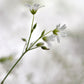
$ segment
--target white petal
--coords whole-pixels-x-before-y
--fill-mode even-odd
[[[57,35],[51,35],[47,38],[51,41],[54,41],[56,36]]]
[[[57,36],[57,42],[60,43],[60,39],[58,35]]]
[[[43,5],[41,6],[39,6],[39,8],[44,7],[46,6]]]
[[[39,5],[41,4],[35,4],[32,6],[37,7],[41,6]]]
[[[60,28],[60,24],[59,23],[56,27],[56,29],[59,29]]]
[[[31,5],[30,4],[26,4],[26,6],[29,6],[27,7],[31,8]]]
[[[63,26],[58,29],[61,31],[62,31],[66,29],[66,25],[64,24]]]
[[[62,37],[66,37],[67,35],[68,34],[64,31],[65,32],[60,32],[60,36]]]

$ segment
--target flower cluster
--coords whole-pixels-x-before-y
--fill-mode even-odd
[[[55,29],[50,31],[46,33],[45,30],[42,31],[40,36],[32,43],[31,42],[31,37],[33,32],[36,28],[37,27],[37,23],[34,24],[34,16],[38,10],[40,8],[45,6],[42,6],[39,4],[28,5],[30,4],[26,5],[28,6],[30,11],[33,16],[31,27],[31,29],[30,34],[28,39],[22,38],[22,39],[25,43],[22,54],[16,62],[12,67],[7,74],[3,79],[1,82],[1,84],[4,84],[4,82],[8,76],[14,68],[26,53],[29,51],[40,47],[40,48],[44,50],[48,50],[50,49],[45,46],[45,42],[50,43],[48,42],[55,40],[53,39],[57,38],[57,41],[60,42],[60,38],[58,37],[62,36],[66,36],[66,31],[65,33],[66,25],[65,24],[61,26],[60,24],[56,26],[56,28]],[[0,62],[3,62],[8,60],[12,60],[12,58],[10,57],[6,58],[2,58],[1,57]],[[43,41],[44,42],[38,42],[41,38]],[[48,36],[48,35],[51,31],[52,34]]]
[[[62,37],[66,36],[66,30],[65,32],[66,26],[65,24],[61,26],[60,24],[58,25],[57,25],[55,29],[50,31],[50,32],[45,33],[45,30],[42,32],[40,37],[42,40],[50,45],[51,43],[50,42],[55,40],[56,38],[58,43],[59,41],[60,43],[60,37]],[[43,7],[45,6],[42,6],[39,4],[28,5],[30,4],[26,5],[28,6],[30,11],[32,14],[33,15],[35,15],[39,8]],[[49,47],[48,49],[45,45],[44,47],[45,43],[41,42],[40,42],[35,45],[37,46],[32,46],[32,50],[33,49],[40,47],[45,50],[49,50]],[[33,27],[31,31],[32,31],[32,34],[34,30],[37,26],[37,22],[34,26],[33,24]],[[47,34],[51,32],[51,33],[53,34],[49,35]],[[24,40],[24,39],[23,38],[23,40]],[[31,44],[32,44],[32,43],[31,42]]]
[[[52,34],[48,36],[44,36],[42,39],[50,45],[50,42],[55,40],[56,38],[58,43],[59,41],[60,43],[60,37],[62,37],[66,36],[66,30],[65,32],[66,26],[65,24],[61,26],[60,24],[58,25],[57,25],[55,29],[51,31],[52,33]]]
[[[57,25],[55,29],[54,28],[53,33],[56,37],[58,42],[60,42],[60,36],[63,37],[67,36],[66,35],[66,33],[65,29],[67,28],[65,24],[61,26],[59,25],[61,24]]]
[[[40,4],[32,4],[34,5],[27,4],[27,6],[28,6],[30,11],[33,15],[36,14],[37,10],[42,7],[44,7],[44,5],[41,6]]]

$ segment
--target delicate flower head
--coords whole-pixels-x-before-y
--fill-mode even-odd
[[[36,13],[39,8],[44,7],[44,6],[39,5],[41,4],[32,4],[34,5],[27,4],[28,8],[29,6],[30,11],[33,15],[36,14]]]
[[[51,41],[54,41],[56,37],[56,36],[52,34],[53,35],[47,36],[46,36],[42,38],[44,42],[45,41],[49,46],[51,45]]]
[[[59,25],[61,24],[57,25],[55,29],[53,30],[53,34],[56,35],[58,43],[59,42],[60,42],[59,36],[60,38],[60,36],[65,37],[66,35],[65,28],[66,30],[66,25],[65,24],[61,26]]]

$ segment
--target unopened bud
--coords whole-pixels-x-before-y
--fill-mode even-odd
[[[37,24],[38,23],[34,24],[33,29],[35,29],[37,25]]]
[[[40,47],[44,50],[48,50],[50,49],[45,46]]]
[[[26,42],[26,39],[25,38],[21,38],[23,39],[21,40]]]
[[[45,41],[48,41],[48,36],[47,38],[46,36],[42,38],[44,42]]]
[[[45,44],[42,42],[40,42],[35,45],[38,47],[40,47]]]
[[[29,11],[34,15],[35,13],[36,15],[37,10],[32,9],[32,10]]]
[[[44,29],[41,34],[41,37],[44,35],[45,31]]]

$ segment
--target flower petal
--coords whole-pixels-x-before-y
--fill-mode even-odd
[[[29,6],[27,7],[31,8],[31,5],[30,4],[26,4],[26,6]]]
[[[62,31],[66,29],[66,25],[65,24],[58,29],[61,31]]]
[[[57,36],[57,42],[60,43],[60,39],[58,35]]]
[[[64,31],[65,32],[60,32],[60,36],[62,37],[66,37],[67,35],[68,34]]]

